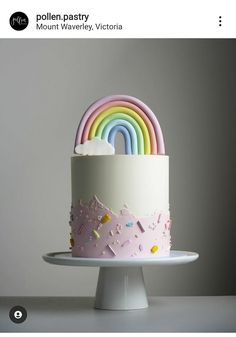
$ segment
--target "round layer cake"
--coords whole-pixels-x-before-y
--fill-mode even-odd
[[[74,155],[71,159],[71,165],[72,201],[70,221],[71,229],[71,240],[72,256],[76,257],[111,258],[124,258],[164,256],[170,255],[170,231],[171,223],[169,215],[169,157],[165,155],[92,155],[88,156]]]

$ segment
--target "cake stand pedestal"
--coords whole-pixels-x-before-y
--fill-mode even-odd
[[[95,308],[99,309],[116,310],[126,310],[147,308],[148,304],[145,287],[142,266],[159,265],[163,265],[167,266],[174,265],[183,264],[195,261],[200,256],[195,252],[177,251],[171,250],[169,257],[120,259],[92,258],[71,257],[71,252],[61,252],[49,253],[42,256],[44,260],[49,263],[58,265],[77,266],[89,266],[100,267],[96,293]]]

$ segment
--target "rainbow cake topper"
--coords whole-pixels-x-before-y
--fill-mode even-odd
[[[165,154],[165,149],[162,131],[159,123],[155,115],[148,106],[137,98],[125,95],[114,95],[112,96],[108,96],[98,100],[89,107],[84,114],[81,120],[76,134],[74,151],[77,153],[76,149],[91,140],[98,139],[104,140],[114,147],[116,134],[119,132],[123,135],[125,142],[125,150],[126,154],[143,154],[147,155],[152,154]]]

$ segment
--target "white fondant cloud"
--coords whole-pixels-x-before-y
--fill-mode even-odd
[[[82,144],[77,145],[75,148],[75,153],[82,155],[113,155],[115,152],[115,148],[109,143],[105,140],[98,138],[95,137],[95,138],[86,141]]]

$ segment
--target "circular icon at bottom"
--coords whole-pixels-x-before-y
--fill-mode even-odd
[[[9,313],[9,316],[12,322],[17,323],[21,323],[25,321],[27,317],[27,312],[25,308],[21,306],[15,306],[12,308],[11,309]]]

